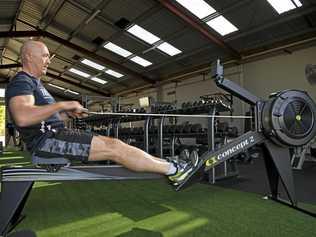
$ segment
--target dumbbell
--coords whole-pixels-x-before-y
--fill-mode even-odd
[[[194,107],[198,107],[199,103],[199,101],[194,101],[192,105]]]
[[[187,102],[183,102],[181,106],[182,110],[183,109],[187,108]]]
[[[192,103],[190,102],[184,102],[182,105],[182,109],[186,111],[190,109],[192,107]]]
[[[190,132],[193,133],[197,133],[202,131],[202,125],[200,124],[194,124],[189,128],[191,128]]]
[[[192,124],[185,124],[185,126],[183,126],[182,131],[182,133],[190,133],[192,128]]]

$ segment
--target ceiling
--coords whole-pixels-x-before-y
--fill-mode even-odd
[[[206,0],[213,8],[240,29],[225,36],[220,35],[176,2],[168,0],[20,0],[0,0],[0,82],[5,83],[20,69],[19,56],[19,50],[23,42],[30,37],[40,37],[47,45],[51,53],[55,55],[49,68],[48,73],[42,80],[46,84],[51,83],[78,92],[82,95],[105,96],[121,95],[147,88],[158,86],[167,81],[180,79],[184,75],[196,73],[205,73],[213,59],[220,58],[233,64],[238,64],[277,53],[290,53],[294,50],[316,44],[316,0],[301,0],[303,6],[279,15],[266,0]],[[125,30],[133,23],[139,25],[182,51],[181,53],[174,56],[170,56],[157,49],[157,45],[151,45],[137,38]],[[103,44],[109,41],[151,62],[151,66],[143,67],[104,48]],[[80,63],[85,58],[102,65],[123,75],[120,79],[103,72]],[[108,82],[103,85],[69,72],[69,68],[76,68]],[[75,98],[79,96],[65,91],[61,91],[48,85],[50,92],[64,98]]]

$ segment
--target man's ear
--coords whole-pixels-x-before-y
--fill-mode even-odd
[[[25,53],[24,58],[25,61],[28,62],[29,62],[32,57],[32,55],[28,52],[29,53]]]

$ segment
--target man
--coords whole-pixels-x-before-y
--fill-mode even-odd
[[[86,110],[76,101],[68,101],[56,102],[46,89],[43,86],[40,79],[45,74],[50,63],[50,56],[49,51],[45,44],[39,41],[29,40],[23,44],[20,53],[22,64],[22,69],[9,83],[6,90],[6,103],[9,112],[17,129],[20,133],[29,151],[39,156],[49,158],[62,156],[70,160],[91,161],[110,160],[120,164],[129,169],[134,171],[145,172],[152,172],[167,175],[170,181],[175,185],[179,185],[193,169],[196,164],[179,162],[179,163],[168,162],[162,159],[157,158],[135,147],[128,145],[117,139],[103,136],[97,136],[90,133],[65,128],[63,120],[69,117],[79,117],[83,115]]]

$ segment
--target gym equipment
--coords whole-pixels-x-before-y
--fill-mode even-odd
[[[308,82],[312,85],[316,83],[316,65],[308,64],[307,66],[306,64],[305,71],[305,76]]]
[[[316,162],[316,159],[313,157],[311,145],[315,143],[316,138],[313,138],[311,141],[306,144],[307,145],[292,148],[292,151],[291,164],[293,168],[294,169],[301,170],[305,161],[309,161]],[[306,153],[308,152],[309,149],[311,151],[311,155],[310,157],[306,157]]]
[[[167,114],[151,113],[136,113],[116,112],[97,112],[85,111],[84,113],[92,115],[108,115],[121,117],[130,116],[149,117],[156,117],[160,118],[167,117],[179,117],[198,118],[225,118],[244,119],[251,119],[252,117],[253,116],[235,115],[232,116],[228,115],[213,115],[193,114],[171,114],[165,113]]]
[[[289,147],[301,146],[307,144],[316,134],[316,126],[315,122],[316,110],[316,105],[306,92],[298,90],[286,90],[274,94],[267,100],[261,99],[235,83],[223,77],[223,68],[218,59],[212,66],[212,75],[218,87],[223,89],[255,107],[255,130],[246,133],[238,137],[217,150],[208,152],[202,155],[201,159],[194,172],[187,176],[184,182],[175,189],[179,190],[200,179],[203,173],[228,160],[255,145],[260,145],[262,149],[271,192],[270,199],[286,205],[312,216],[316,218],[316,214],[305,209],[299,207],[295,192],[291,163],[290,158]],[[278,191],[279,181],[281,181],[287,194],[288,200],[280,199]]]

